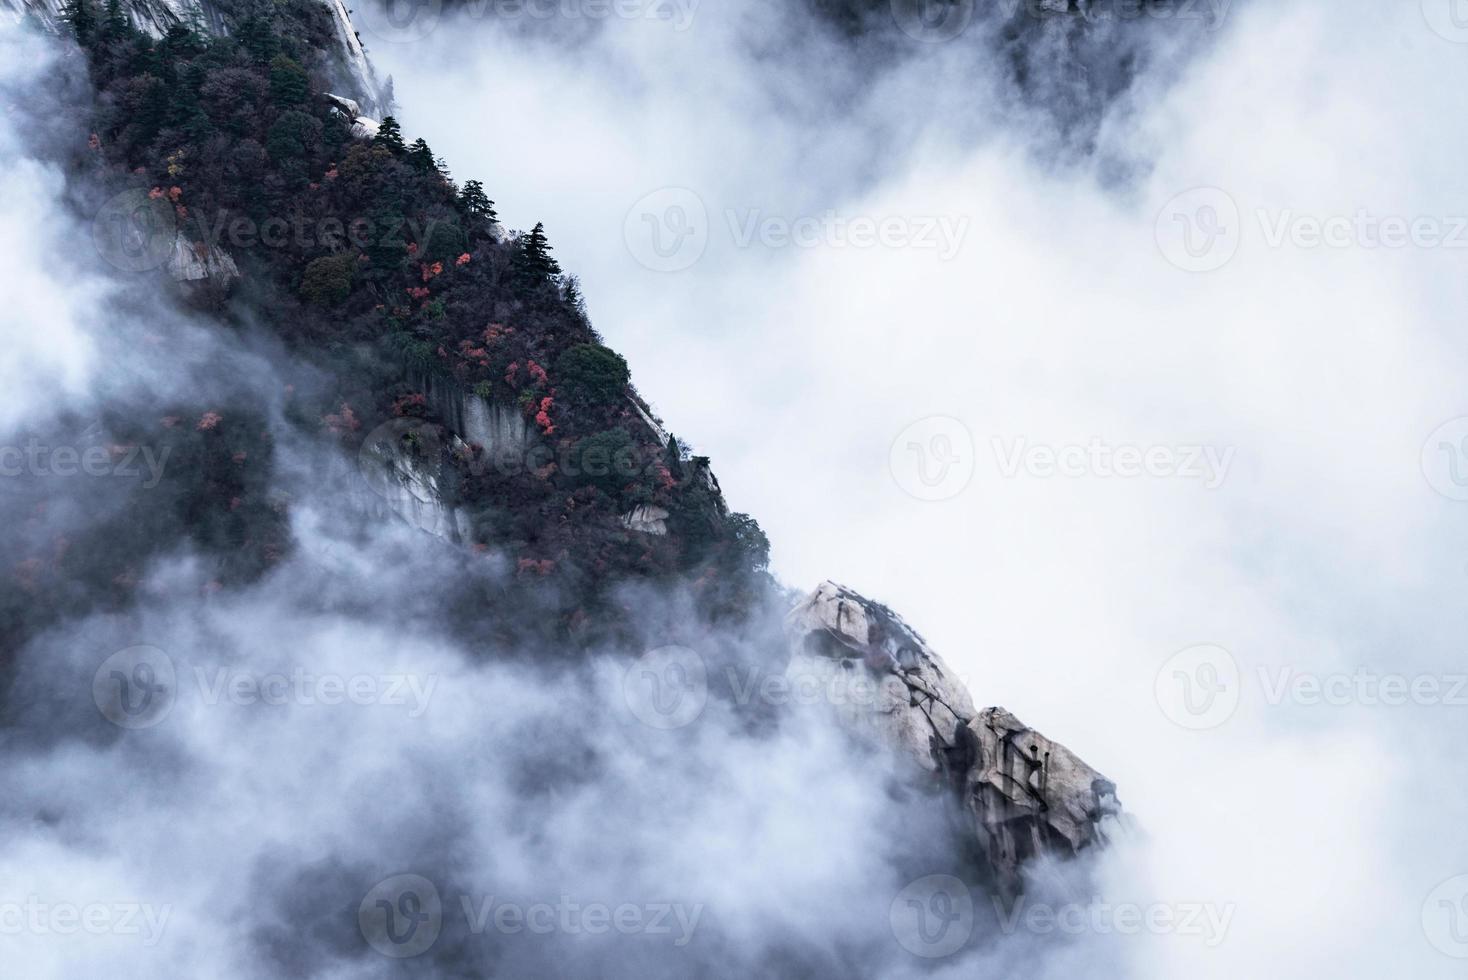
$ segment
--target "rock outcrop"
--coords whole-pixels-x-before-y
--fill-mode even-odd
[[[643,505],[635,508],[621,519],[623,526],[632,531],[657,536],[666,536],[668,532],[666,521],[670,514],[665,508],[649,505]]]
[[[823,690],[844,692],[830,701],[840,723],[858,736],[892,748],[961,796],[975,836],[1002,888],[1017,889],[1021,865],[1040,854],[1068,857],[1090,846],[1104,843],[1124,819],[1114,784],[1061,745],[1028,728],[1005,709],[993,706],[976,712],[965,685],[920,635],[888,608],[836,583],[826,582],[796,606],[786,618],[791,652],[786,674],[795,682],[816,680]]]
[[[167,264],[168,271],[174,280],[189,289],[207,294],[214,298],[222,298],[240,277],[240,272],[232,256],[220,246],[209,246],[201,242],[192,242],[180,231],[176,236]]]

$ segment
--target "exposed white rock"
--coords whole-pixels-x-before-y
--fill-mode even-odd
[[[350,131],[351,136],[358,139],[371,140],[378,134],[380,127],[379,121],[363,116],[358,116],[353,121]]]
[[[969,770],[964,794],[980,838],[996,868],[1017,868],[1024,860],[1041,853],[1069,855],[1093,844],[1103,843],[1120,828],[1123,817],[1115,785],[1066,748],[1024,725],[1004,708],[985,708],[968,726],[978,742],[978,762]]]
[[[641,505],[622,517],[622,525],[632,531],[657,536],[666,536],[669,532],[665,521],[670,515],[666,509],[650,505]]]
[[[418,423],[414,420],[401,420],[375,430],[365,441],[358,454],[358,466],[363,481],[354,490],[356,509],[380,517],[395,515],[411,526],[454,544],[463,544],[469,540],[471,528],[468,516],[461,508],[452,508],[445,503],[441,487],[442,462],[439,437],[435,427]]]
[[[959,792],[973,820],[973,828],[1002,888],[1014,889],[1022,862],[1041,854],[1069,856],[1093,844],[1104,843],[1124,819],[1114,785],[1063,746],[1028,728],[1002,707],[975,711],[967,689],[935,651],[893,611],[843,586],[827,581],[795,606],[786,619],[791,651],[787,674],[800,689],[840,692],[829,700],[840,723],[859,736],[893,748]]]
[[[183,283],[202,283],[206,281],[211,288],[226,292],[241,276],[233,257],[222,247],[191,242],[181,231],[176,235],[172,252],[167,263],[168,273],[177,281]]]
[[[639,402],[636,398],[628,395],[627,399],[638,416],[653,434],[661,445],[667,446],[670,436],[666,430]]]
[[[930,772],[948,767],[955,752],[961,753],[966,740],[961,730],[976,714],[966,689],[939,656],[893,612],[834,582],[824,583],[791,611],[787,619],[792,651],[786,674],[794,681],[836,683],[853,694],[836,707],[846,723],[901,750]],[[880,689],[875,698],[862,698],[863,680]]]
[[[367,57],[344,0],[324,0],[332,13],[340,47],[340,63],[352,81],[354,90],[364,96],[374,110],[383,111],[387,109],[373,69]]]
[[[362,114],[359,103],[355,100],[329,92],[324,92],[321,96],[347,118],[354,119]]]
[[[452,381],[433,376],[421,376],[415,380],[425,394],[430,407],[447,425],[452,432],[466,443],[478,444],[484,454],[485,465],[499,469],[514,468],[519,471],[537,462],[542,465],[554,458],[548,455],[542,460],[531,460],[530,451],[537,441],[531,425],[517,406],[504,404],[481,396]]]

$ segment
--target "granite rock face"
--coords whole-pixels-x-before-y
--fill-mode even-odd
[[[823,690],[850,693],[828,699],[841,724],[857,736],[891,748],[960,795],[978,844],[1003,888],[1016,889],[1022,864],[1038,856],[1069,857],[1093,845],[1104,844],[1125,819],[1113,784],[1063,746],[1030,729],[1003,708],[976,710],[964,683],[918,633],[888,608],[834,582],[826,582],[794,607],[785,621],[791,646],[787,674],[795,683],[817,681]]]

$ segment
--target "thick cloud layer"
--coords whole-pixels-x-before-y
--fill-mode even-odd
[[[1436,9],[1379,10],[1364,2],[1324,9],[1293,3],[1232,7],[1206,48],[1148,23],[1157,71],[1108,104],[1095,154],[1055,153],[1067,139],[967,34],[875,69],[834,39],[750,49],[774,16],[751,3],[700,7],[690,27],[615,19],[568,49],[474,18],[372,54],[394,77],[406,130],[488,186],[512,226],[545,220],[564,265],[582,275],[595,318],[678,433],[712,455],[731,501],[767,526],[781,575],[802,585],[834,575],[900,609],[966,678],[978,704],[1002,703],[1115,778],[1146,833],[1087,868],[1042,869],[1013,919],[980,896],[961,951],[904,917],[912,898],[943,922],[932,875],[960,872],[946,815],[808,712],[714,696],[690,724],[666,731],[639,717],[635,666],[611,651],[569,669],[548,651],[474,649],[444,618],[445,592],[491,586],[494,576],[405,528],[359,525],[311,474],[316,446],[270,413],[287,364],[261,342],[223,340],[91,259],[89,227],[64,221],[64,182],[12,110],[0,132],[0,226],[24,287],[4,312],[7,440],[98,409],[220,394],[224,378],[254,394],[279,439],[299,550],[259,586],[216,591],[207,559],[183,551],[149,564],[135,611],[72,616],[18,653],[6,713],[0,942],[7,967],[24,976],[736,975],[1173,976],[1453,976],[1467,854],[1462,844],[1462,496],[1457,474],[1460,358],[1462,141],[1450,123],[1463,41]],[[775,654],[773,638],[710,636],[680,618],[676,600],[647,596],[648,646],[689,645],[741,690]],[[106,481],[59,480],[41,535],[84,527],[113,492]],[[12,107],[41,96],[18,87],[39,49],[8,38],[0,51]],[[1377,245],[1386,218],[1403,218],[1416,245]],[[888,244],[865,244],[859,219],[888,223]],[[1312,246],[1311,218],[1340,242]]]
[[[582,275],[597,324],[629,357],[643,392],[716,463],[726,491],[771,532],[776,570],[793,583],[835,576],[898,607],[968,679],[977,703],[1002,703],[1115,778],[1151,836],[1144,865],[1120,870],[1114,887],[1145,902],[1231,904],[1237,912],[1222,945],[1174,935],[1129,938],[1119,976],[1450,975],[1464,947],[1451,938],[1464,870],[1462,767],[1463,422],[1462,384],[1463,137],[1453,123],[1464,39],[1445,4],[1234,4],[1201,45],[1152,25],[1154,67],[1111,105],[1092,156],[1053,155],[1052,120],[1011,103],[1001,71],[962,36],[878,71],[851,101],[827,98],[869,67],[810,40],[804,56],[781,61],[749,53],[758,4],[700,7],[688,31],[611,18],[597,44],[532,46],[489,20],[456,22],[410,44],[376,43],[373,56],[396,77],[406,128],[486,182],[512,226],[543,219],[566,264]],[[896,219],[891,245],[861,245],[842,221]],[[1226,690],[1212,715],[1201,698],[1212,668]],[[964,228],[956,251],[917,226]]]

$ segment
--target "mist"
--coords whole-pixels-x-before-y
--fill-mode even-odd
[[[274,448],[270,493],[289,497],[288,548],[268,576],[236,586],[218,557],[183,544],[141,553],[121,611],[83,580],[13,575],[18,596],[50,618],[11,658],[4,713],[3,962],[16,976],[787,975],[1075,977],[1450,976],[1466,951],[1439,914],[1468,868],[1462,771],[1463,494],[1450,453],[1460,438],[1462,142],[1451,123],[1462,41],[1432,7],[1236,3],[1195,21],[1155,18],[1107,25],[1118,60],[1050,34],[1020,85],[988,19],[948,40],[857,38],[744,0],[656,17],[536,25],[451,10],[422,38],[365,38],[379,74],[392,74],[403,128],[485,186],[511,228],[544,221],[561,263],[581,278],[592,316],[672,431],[712,457],[727,498],[769,530],[778,578],[799,590],[833,577],[899,609],[963,677],[978,705],[1002,704],[1112,777],[1137,825],[1134,836],[1082,861],[1033,867],[1023,905],[1006,910],[976,892],[963,948],[939,951],[902,930],[902,904],[929,875],[962,875],[952,814],[905,779],[899,761],[843,737],[818,705],[773,704],[756,690],[782,655],[778,607],[739,634],[709,629],[681,596],[627,592],[645,627],[634,651],[500,646],[463,622],[462,609],[503,586],[506,562],[471,557],[351,504],[352,455],[284,416],[281,390],[320,382],[251,324],[226,332],[99,259],[89,224],[100,191],[65,181],[45,132],[49,86],[77,83],[35,37],[3,36],[0,230],[21,288],[3,313],[6,447],[105,444],[118,429],[181,409],[256,419]],[[135,476],[31,473],[3,499],[11,559],[100,539],[159,490],[142,458]],[[676,725],[639,698],[637,668],[668,650],[692,649],[711,672],[709,701]],[[421,950],[391,938],[425,913]],[[1404,224],[1407,244],[1387,245],[1386,219]]]
[[[512,227],[543,220],[564,263],[582,277],[597,326],[627,351],[641,392],[716,465],[729,499],[760,518],[774,542],[774,570],[795,586],[834,577],[899,608],[964,675],[977,702],[1004,704],[1114,777],[1148,832],[1144,851],[1106,862],[1115,893],[1174,905],[1203,901],[1237,909],[1225,941],[1214,948],[1177,936],[1126,937],[1116,976],[1449,975],[1435,888],[1463,872],[1460,697],[1464,517],[1448,467],[1462,417],[1462,138],[1451,124],[1462,42],[1443,5],[1235,3],[1205,24],[1142,22],[1146,67],[1081,127],[1068,109],[1018,92],[980,30],[883,61],[753,3],[698,7],[688,28],[609,17],[592,36],[526,41],[521,25],[487,16],[450,19],[411,43],[369,43],[379,68],[393,75],[405,127],[485,182]],[[1224,667],[1237,709],[1197,730],[1179,725],[1168,679],[1178,664]],[[835,229],[829,211],[844,221],[898,219],[889,245]],[[956,252],[925,245],[921,223],[962,229]],[[1423,684],[1420,695],[1381,696],[1384,676]],[[1117,476],[1116,452],[1158,455]],[[790,42],[775,56],[750,41],[772,35]]]

